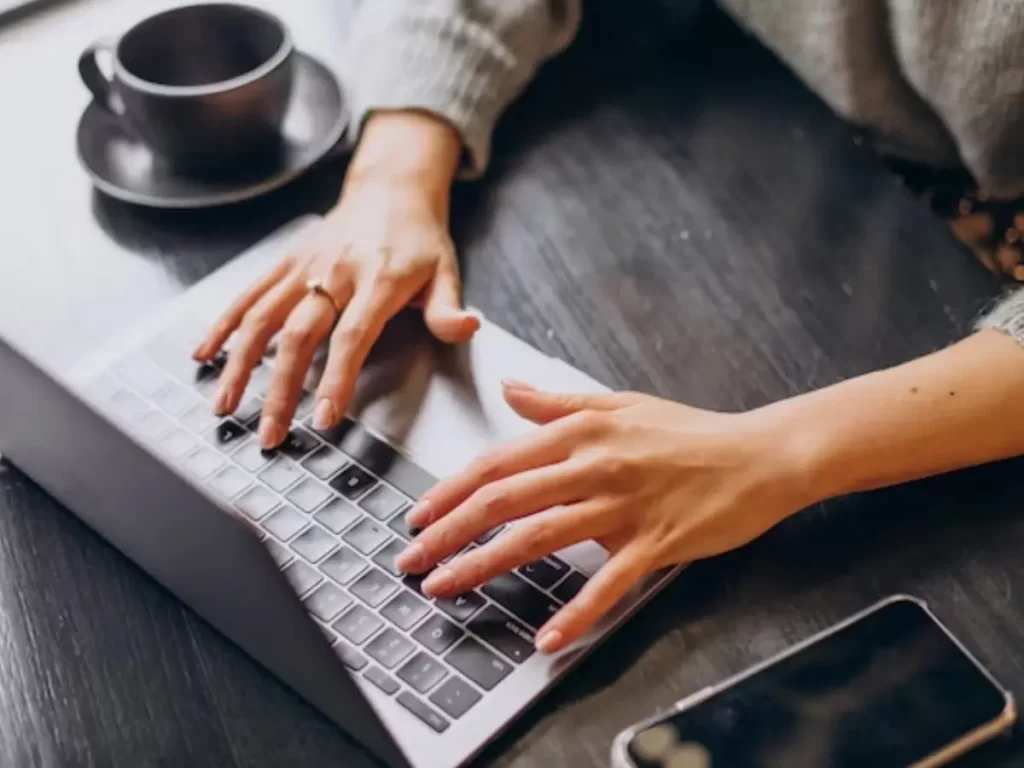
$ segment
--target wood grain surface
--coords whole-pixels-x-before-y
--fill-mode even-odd
[[[964,334],[999,286],[827,110],[769,57],[713,12],[694,19],[669,2],[617,4],[594,3],[576,49],[548,69],[501,127],[489,179],[458,190],[453,224],[466,275],[468,299],[497,323],[611,385],[643,390],[711,408],[745,409],[933,350]],[[1011,690],[1024,694],[1024,527],[1014,481],[1019,461],[839,501],[809,510],[743,550],[693,567],[488,750],[478,764],[527,768],[605,766],[614,734],[653,710],[750,665],[895,591],[922,596]],[[0,465],[0,766],[344,766],[350,748],[337,730],[200,621],[11,467]],[[344,169],[340,159],[266,199],[227,210],[175,215],[133,208],[94,195],[74,156],[74,126],[87,98],[74,67],[79,51],[94,38],[121,29],[164,3],[157,0],[81,0],[54,5],[0,29],[0,329],[65,369],[116,328],[175,294],[291,216],[331,205]],[[292,25],[299,45],[331,61],[343,37],[344,3],[291,0],[273,7]],[[1019,765],[1024,749],[1013,739],[977,754],[965,765]]]

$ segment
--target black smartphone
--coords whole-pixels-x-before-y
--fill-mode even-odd
[[[942,765],[1011,728],[1015,718],[1014,700],[919,599],[898,594],[735,677],[683,700],[669,713],[650,719],[619,734],[612,749],[617,768],[907,768],[931,768]]]

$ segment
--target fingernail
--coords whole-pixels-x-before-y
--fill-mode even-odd
[[[535,387],[528,383],[514,379],[503,379],[501,383],[504,388],[509,389],[519,389],[535,391]]]
[[[417,543],[412,543],[402,552],[398,556],[395,560],[396,567],[401,571],[407,573],[418,573],[424,568],[425,550],[421,544]]]
[[[557,630],[549,630],[540,635],[536,642],[537,649],[543,653],[550,653],[556,650],[561,644],[563,640],[562,634]]]
[[[433,572],[422,584],[422,588],[425,594],[429,596],[436,596],[448,593],[454,589],[455,585],[455,574],[450,568],[441,568]]]
[[[423,501],[414,506],[407,514],[405,520],[409,526],[422,528],[430,523],[430,519],[431,505],[429,501]]]
[[[215,398],[214,409],[214,413],[218,416],[225,415],[228,409],[228,404],[230,393],[229,389],[225,386],[221,386],[218,390]]]
[[[260,421],[259,432],[261,446],[265,449],[275,448],[284,440],[286,433],[281,427],[275,418],[271,417],[263,416]]]
[[[318,401],[314,415],[314,428],[321,430],[329,429],[336,421],[336,416],[333,403],[327,398],[323,398]]]

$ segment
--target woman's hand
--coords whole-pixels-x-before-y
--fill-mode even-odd
[[[343,418],[364,361],[387,321],[407,304],[422,304],[427,325],[436,337],[451,344],[466,341],[479,327],[479,319],[461,309],[458,267],[447,227],[449,196],[460,147],[455,131],[432,117],[407,113],[375,115],[367,124],[360,147],[352,162],[340,201],[303,243],[235,301],[195,351],[196,360],[211,360],[232,334],[236,335],[213,407],[220,415],[236,410],[251,373],[275,335],[280,334],[274,373],[260,420],[260,442],[269,449],[285,439],[317,346],[330,336],[328,361],[316,395],[314,422],[322,430]],[[309,281],[319,281],[323,294],[311,290]]]
[[[543,393],[518,383],[506,383],[505,399],[518,414],[545,427],[484,455],[463,474],[437,484],[407,516],[410,526],[425,528],[397,561],[400,569],[422,574],[493,527],[525,517],[507,532],[435,569],[422,584],[427,595],[442,597],[467,591],[498,575],[586,539],[595,539],[611,553],[608,561],[573,600],[552,617],[538,635],[537,648],[548,653],[574,642],[649,572],[721,553],[749,542],[792,513],[811,503],[797,450],[789,451],[773,419],[757,411],[735,415],[704,411],[649,396],[631,393],[570,396]]]

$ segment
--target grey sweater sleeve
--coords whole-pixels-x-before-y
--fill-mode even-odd
[[[360,0],[344,48],[342,76],[353,117],[348,139],[356,141],[368,114],[377,109],[420,109],[444,118],[459,131],[467,152],[463,176],[479,176],[489,161],[492,130],[498,118],[545,60],[566,47],[573,39],[580,20],[580,0]]]
[[[999,303],[993,310],[983,317],[977,325],[978,330],[992,329],[1004,333],[1013,339],[1024,348],[1024,289],[1018,289]]]

